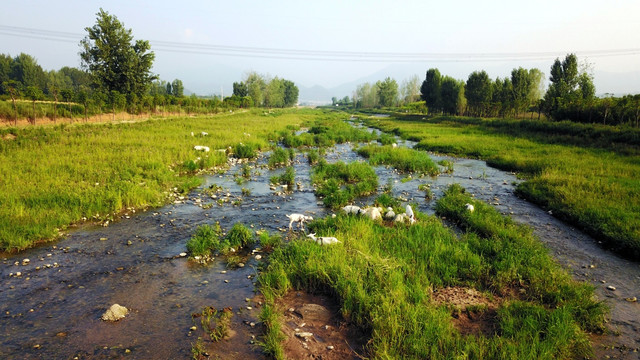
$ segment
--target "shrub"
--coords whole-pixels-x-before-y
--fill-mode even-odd
[[[256,157],[257,153],[256,154],[257,146],[253,144],[249,144],[237,143],[233,148],[234,153],[236,158],[248,158],[250,159]]]
[[[217,249],[220,243],[219,239],[222,232],[218,222],[214,226],[206,225],[199,226],[196,230],[195,233],[186,244],[187,250],[191,256],[200,256],[209,255],[211,251]]]
[[[235,223],[225,238],[229,246],[234,248],[238,248],[253,244],[253,236],[251,230],[241,223]]]

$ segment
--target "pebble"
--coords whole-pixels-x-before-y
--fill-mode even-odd
[[[259,260],[263,257],[260,255],[256,255],[255,258],[257,260]]]
[[[637,298],[635,297],[631,297],[624,299],[629,302],[637,302]]]
[[[295,336],[305,339],[309,337],[311,337],[314,335],[310,332],[297,332],[296,331]]]
[[[334,348],[334,346],[330,345],[328,347],[327,345],[327,350],[333,350]]]
[[[186,257],[187,255],[187,253],[185,252],[181,252],[179,255],[179,257]]]
[[[615,291],[617,289],[613,286],[609,285],[608,287],[607,285],[607,289],[611,291]]]
[[[224,280],[225,283],[229,283],[229,280]]]
[[[192,326],[190,329],[190,331],[196,331],[197,329],[197,327],[196,326]]]
[[[249,325],[251,326],[249,327],[255,327],[256,324],[253,322],[252,321]]]

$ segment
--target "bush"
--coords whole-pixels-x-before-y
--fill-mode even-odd
[[[295,182],[295,171],[293,167],[289,165],[281,175],[272,176],[269,181],[274,184],[280,184],[292,186]]]
[[[287,162],[288,164],[290,158],[290,154],[285,150],[283,148],[277,147],[273,152],[270,157],[268,163],[268,167],[273,168],[287,165]]]
[[[249,158],[247,159],[255,158],[257,154],[256,152],[257,150],[257,146],[253,144],[247,144],[239,143],[234,146],[233,150],[236,158]]]
[[[230,247],[238,248],[253,244],[253,236],[251,230],[241,223],[235,223],[227,235],[225,239]]]
[[[220,243],[219,239],[222,232],[219,224],[217,222],[214,226],[206,225],[199,226],[194,234],[186,244],[187,250],[191,256],[201,256],[210,255],[211,251],[217,249]]]

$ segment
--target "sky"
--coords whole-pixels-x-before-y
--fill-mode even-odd
[[[640,0],[629,0],[449,1],[350,1],[346,0],[302,1],[145,1],[83,1],[5,0],[0,15],[0,52],[14,56],[22,52],[32,55],[45,70],[59,69],[64,66],[80,67],[79,42],[86,33],[85,28],[93,26],[100,8],[117,17],[132,33],[135,39],[149,40],[156,55],[153,70],[163,80],[181,79],[188,90],[204,95],[231,91],[232,82],[241,80],[250,71],[291,80],[301,87],[321,86],[331,88],[376,74],[394,77],[417,75],[422,79],[427,69],[437,67],[442,74],[465,80],[474,70],[486,70],[492,78],[509,76],[512,69],[537,67],[547,75],[554,59],[573,52],[589,64],[598,93],[615,93],[640,92]],[[42,29],[55,35],[43,37]]]

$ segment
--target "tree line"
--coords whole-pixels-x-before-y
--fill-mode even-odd
[[[178,79],[168,82],[161,79],[150,71],[155,57],[148,41],[134,40],[131,29],[127,28],[114,16],[100,8],[94,26],[85,28],[87,34],[80,44],[81,68],[65,67],[59,70],[44,71],[33,56],[22,53],[14,57],[0,53],[0,101],[0,113],[0,118],[13,119],[17,123],[18,116],[27,118],[34,124],[37,118],[48,117],[55,122],[57,117],[89,116],[109,112],[126,111],[132,114],[168,112],[205,113],[216,112],[221,109],[257,106],[274,107],[294,106],[298,100],[298,89],[292,81],[277,78],[269,79],[251,72],[243,82],[234,83],[234,94],[224,99],[213,97],[185,96],[183,82]],[[24,100],[30,101],[27,107]]]
[[[545,74],[537,68],[527,69],[521,67],[513,69],[509,77],[491,79],[485,70],[472,72],[465,81],[441,74],[437,68],[430,68],[418,89],[416,78],[404,81],[399,92],[397,82],[390,78],[372,84],[368,83],[358,85],[352,96],[350,103],[344,100],[333,99],[333,105],[340,105],[358,108],[373,108],[403,106],[434,114],[442,114],[484,117],[511,117],[536,116],[539,120],[542,114],[553,120],[568,120],[577,122],[619,125],[640,126],[640,94],[618,97],[608,96],[597,98],[592,76],[588,70],[588,66],[579,67],[577,55],[569,54],[562,60],[556,59],[550,69],[549,86],[545,91]]]

